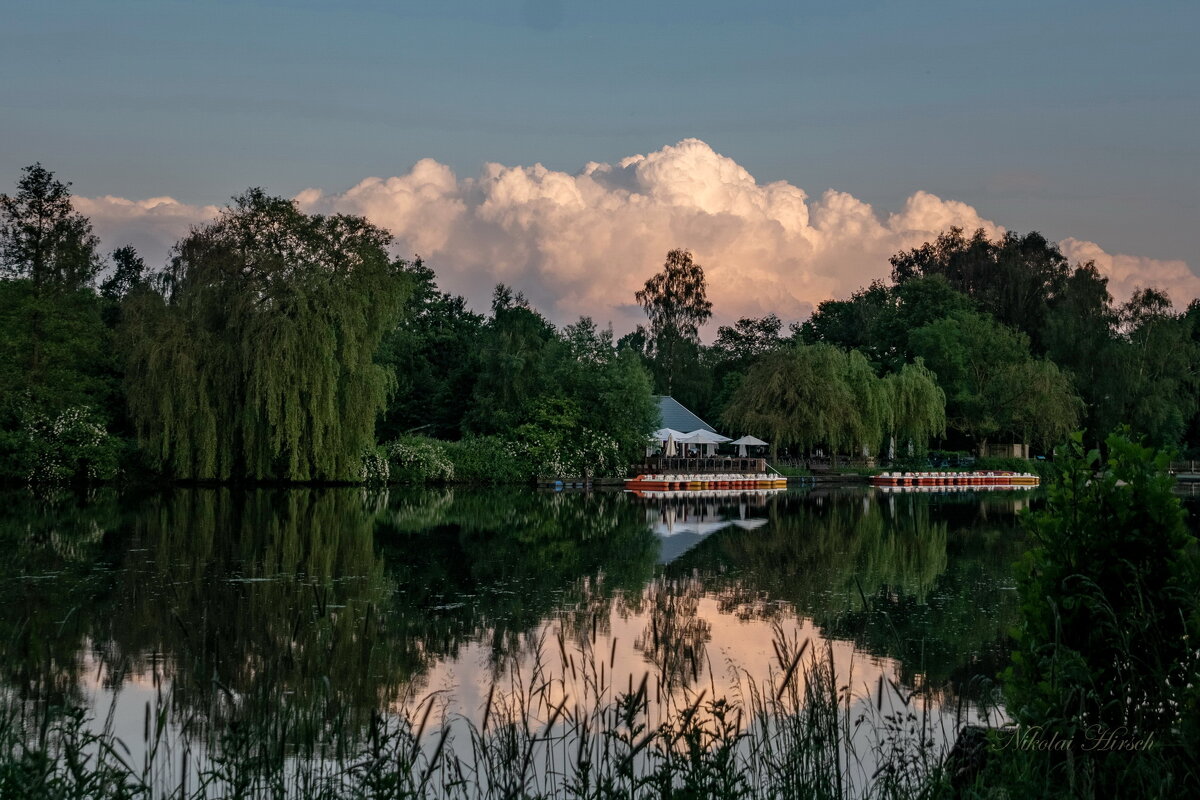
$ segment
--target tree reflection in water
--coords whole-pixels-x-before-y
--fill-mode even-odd
[[[226,746],[230,740],[271,737],[283,748],[354,735],[378,712],[428,692],[430,671],[481,643],[491,678],[526,659],[550,629],[583,650],[609,635],[614,621],[636,620],[636,633],[622,646],[640,655],[667,693],[705,678],[714,634],[704,606],[759,626],[768,640],[772,621],[811,618],[825,636],[847,640],[874,657],[896,658],[903,683],[958,691],[971,675],[992,671],[1016,608],[1008,573],[1019,548],[1012,502],[998,497],[879,496],[866,491],[791,492],[768,499],[739,498],[698,507],[695,499],[654,504],[621,493],[551,494],[506,490],[223,489],[194,487],[141,498],[104,491],[86,497],[7,494],[0,509],[0,681],[11,705],[45,708],[92,703],[96,677],[113,692],[137,682],[170,687],[170,716],[183,732]],[[677,535],[693,516],[703,522],[692,548],[659,566],[669,549],[652,529],[669,521]]]
[[[566,626],[581,632],[607,626],[613,592],[639,593],[651,576],[658,547],[641,514],[622,494],[545,496],[524,492],[381,494],[355,489],[207,489],[182,489],[147,498],[41,499],[19,493],[9,496],[0,532],[6,547],[0,627],[7,643],[0,674],[19,702],[41,707],[88,704],[86,686],[94,670],[109,689],[133,679],[171,687],[171,717],[187,734],[221,735],[231,727],[289,714],[287,738],[312,743],[326,730],[359,730],[375,713],[423,690],[426,670],[471,642],[489,640],[496,669],[519,651],[542,620],[561,612]]]
[[[1011,565],[1022,550],[1016,513],[1029,499],[1003,495],[884,495],[868,490],[790,492],[773,498],[765,512],[768,524],[746,531],[732,524],[709,536],[664,569],[667,577],[702,576],[706,591],[717,598],[720,611],[747,620],[777,620],[793,615],[811,618],[826,637],[848,640],[875,657],[897,659],[901,681],[908,686],[924,685],[953,694],[978,675],[994,676],[998,664],[1007,654],[1007,631],[1016,618],[1016,599],[1011,587]]]

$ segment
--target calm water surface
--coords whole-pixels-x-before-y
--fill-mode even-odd
[[[109,492],[39,498],[21,492],[0,495],[0,690],[10,707],[86,706],[136,750],[145,732],[148,702],[169,709],[168,724],[177,731],[222,729],[269,716],[285,704],[320,704],[320,726],[351,738],[371,717],[436,697],[438,716],[479,717],[492,682],[515,686],[539,669],[571,675],[563,690],[591,668],[610,686],[634,685],[646,674],[658,694],[686,696],[703,688],[719,695],[780,668],[773,643],[780,635],[830,648],[841,681],[866,699],[882,677],[904,692],[928,687],[941,712],[985,714],[992,679],[1008,658],[1004,639],[1018,612],[1011,567],[1024,547],[1017,512],[1039,500],[1029,493],[884,495],[870,488],[689,500],[646,500],[621,492],[550,494],[511,490],[364,491],[360,489],[186,490],[136,498]]]

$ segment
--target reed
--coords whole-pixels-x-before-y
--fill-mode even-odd
[[[941,724],[929,696],[884,679],[855,690],[854,665],[839,675],[831,645],[818,645],[776,627],[772,667],[762,681],[731,665],[728,687],[720,693],[712,676],[704,687],[657,670],[614,676],[616,646],[598,649],[594,631],[570,640],[562,633],[536,641],[525,664],[513,656],[475,714],[451,714],[444,691],[398,701],[391,710],[373,713],[365,726],[338,712],[320,692],[299,701],[279,689],[273,712],[221,726],[207,724],[192,711],[182,718],[162,682],[147,705],[140,749],[114,734],[111,709],[105,720],[90,719],[82,710],[45,707],[8,697],[0,721],[0,797],[208,799],[212,798],[589,798],[887,798],[931,796],[942,785],[940,759],[953,729]],[[212,703],[246,703],[214,685]]]

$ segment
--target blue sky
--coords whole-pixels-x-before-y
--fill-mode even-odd
[[[426,156],[470,176],[488,161],[577,172],[589,161],[613,162],[694,136],[747,169],[760,183],[786,180],[815,195],[830,187],[848,192],[886,214],[919,189],[964,202],[1005,227],[1096,241],[1108,251],[1199,264],[1197,189],[1200,185],[1200,68],[1195,49],[1200,29],[1200,3],[1026,2],[653,3],[516,0],[490,3],[314,2],[225,2],[221,0],[121,0],[0,2],[0,186],[11,187],[20,167],[38,159],[72,182],[78,195],[169,196],[190,203],[218,203],[250,184],[291,196],[308,186],[341,191],[370,175],[399,175]]]

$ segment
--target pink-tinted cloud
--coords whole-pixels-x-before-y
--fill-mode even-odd
[[[149,265],[156,267],[164,264],[171,247],[195,225],[215,217],[219,210],[217,206],[197,206],[185,204],[166,196],[135,201],[108,195],[96,198],[78,197],[72,199],[76,210],[89,218],[106,248],[111,249],[129,244],[134,245]]]
[[[918,191],[897,212],[885,215],[847,193],[829,190],[814,200],[802,189],[783,181],[761,184],[745,169],[699,140],[689,139],[648,154],[628,157],[614,164],[592,162],[574,174],[533,166],[486,165],[477,177],[460,178],[447,166],[425,158],[401,176],[366,179],[340,194],[309,188],[296,197],[307,211],[359,213],[394,232],[401,254],[420,254],[437,272],[443,289],[464,294],[478,308],[485,308],[493,285],[502,281],[521,291],[557,322],[566,322],[584,313],[625,331],[642,318],[632,296],[675,246],[689,248],[705,269],[717,323],[773,312],[787,319],[802,319],[823,299],[846,296],[869,281],[888,276],[888,256],[927,241],[949,227],[983,228],[993,237],[1004,231],[969,205]],[[135,203],[108,197],[79,203],[106,241],[147,240],[161,251],[191,224],[213,216],[215,208],[183,205],[167,198]],[[1071,259],[1093,260],[1111,279],[1115,296],[1127,296],[1135,284],[1166,287],[1178,304],[1200,294],[1200,280],[1183,264],[1107,254],[1094,244],[1068,239],[1062,245]]]
[[[1108,254],[1097,243],[1068,238],[1059,243],[1063,253],[1073,262],[1094,262],[1098,270],[1109,279],[1109,291],[1118,302],[1126,300],[1138,289],[1152,287],[1166,290],[1177,308],[1185,307],[1191,300],[1200,296],[1200,277],[1191,271],[1186,263],[1180,260],[1161,260],[1121,254]]]

